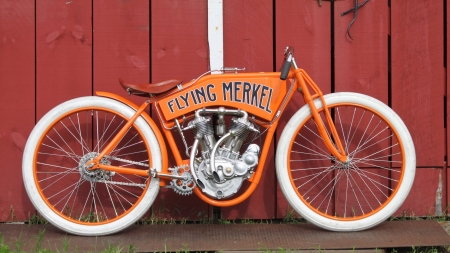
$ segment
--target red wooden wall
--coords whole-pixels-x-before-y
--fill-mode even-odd
[[[371,95],[390,105],[402,118],[410,130],[417,151],[417,174],[411,194],[397,214],[418,215],[434,214],[436,201],[440,201],[444,210],[447,206],[450,175],[447,164],[449,138],[447,132],[449,104],[447,62],[448,56],[447,39],[450,35],[449,20],[450,0],[430,1],[410,0],[406,1],[372,0],[362,8],[351,30],[352,40],[346,35],[347,27],[354,15],[341,17],[340,13],[351,8],[354,0],[324,1],[322,7],[314,0],[225,0],[223,4],[224,20],[224,66],[246,67],[247,71],[274,71],[280,68],[284,48],[288,45],[295,46],[298,64],[308,72],[325,93],[333,91],[353,91]],[[128,1],[88,0],[84,1],[2,0],[0,5],[0,155],[2,163],[0,181],[0,222],[25,220],[35,213],[22,185],[21,162],[24,145],[33,126],[49,109],[68,99],[92,94],[96,90],[110,91],[125,96],[117,81],[119,77],[138,82],[160,81],[173,78],[188,81],[208,70],[207,0],[174,0]],[[288,206],[277,185],[272,154],[267,161],[267,170],[259,187],[252,197],[240,205],[219,210],[223,218],[242,218],[267,219],[284,217]],[[203,203],[194,196],[181,197],[168,190],[161,190],[161,194],[151,211],[164,217],[199,219],[211,216],[213,208]],[[281,122],[281,128],[295,110],[303,105],[301,100],[294,99]],[[443,185],[442,199],[437,194],[440,179]],[[132,97],[137,103],[143,99]]]

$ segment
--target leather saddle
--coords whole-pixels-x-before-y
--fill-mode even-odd
[[[181,84],[181,81],[177,80],[174,79],[155,83],[145,84],[138,84],[130,83],[126,82],[120,78],[119,79],[120,85],[131,95],[135,95],[147,97],[153,97],[152,93],[153,94],[158,94],[166,92],[176,87],[177,87],[177,85]]]

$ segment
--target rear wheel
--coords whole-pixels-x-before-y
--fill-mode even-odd
[[[405,199],[413,183],[415,171],[415,152],[411,137],[406,127],[399,117],[388,107],[380,101],[364,95],[352,93],[336,93],[325,96],[325,100],[331,112],[335,126],[348,158],[347,162],[341,162],[331,155],[320,136],[311,115],[309,105],[302,108],[290,119],[280,138],[276,157],[277,173],[281,188],[291,206],[303,217],[313,223],[326,229],[338,231],[353,231],[366,229],[376,225],[390,217],[398,209]],[[323,108],[319,99],[315,103],[320,112]]]
[[[107,171],[99,169],[91,171],[85,164],[94,159],[119,131],[135,111],[123,104],[110,99],[98,97],[85,97],[72,100],[59,105],[44,116],[36,126],[28,139],[23,158],[23,176],[26,189],[32,202],[40,214],[55,226],[70,233],[81,235],[103,235],[117,232],[132,224],[146,212],[153,202],[159,190],[159,180],[153,178]],[[115,148],[101,160],[102,164],[146,170],[150,167],[161,169],[161,153],[155,135],[143,118],[138,118]]]

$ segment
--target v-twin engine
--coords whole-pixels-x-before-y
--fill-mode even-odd
[[[251,133],[259,132],[248,118],[248,114],[244,111],[240,110],[229,110],[221,107],[217,109],[201,109],[196,111],[194,120],[190,121],[187,128],[192,130],[195,140],[190,155],[190,166],[193,178],[203,192],[213,198],[220,199],[230,197],[239,190],[244,179],[250,178],[254,168],[258,164],[260,148],[257,144],[250,144],[241,155],[240,151],[245,141]],[[234,116],[231,120],[228,132],[225,120],[226,115]],[[214,129],[210,115],[217,115],[216,125]],[[200,156],[197,156],[198,150],[200,151]],[[216,136],[219,138],[217,141]]]

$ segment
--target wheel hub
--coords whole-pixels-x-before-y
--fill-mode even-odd
[[[347,159],[347,160],[348,161],[344,162],[337,161],[336,167],[338,168],[336,169],[344,169],[349,170],[354,168],[353,164],[354,164],[351,159]]]
[[[111,179],[113,175],[114,177],[115,172],[108,171],[100,169],[96,169],[90,170],[90,168],[85,164],[97,157],[99,153],[95,152],[90,152],[85,155],[80,159],[79,166],[79,170],[82,178],[91,182],[105,181]],[[107,158],[103,158],[100,160],[100,164],[106,165],[110,165],[111,163]]]

